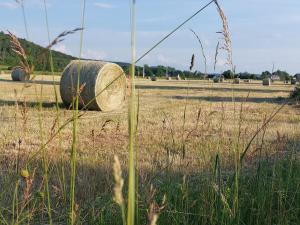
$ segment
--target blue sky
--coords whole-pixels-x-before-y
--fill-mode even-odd
[[[275,69],[286,70],[291,73],[300,72],[300,45],[299,41],[300,31],[300,0],[219,0],[228,18],[232,38],[234,63],[239,72],[246,71],[260,73],[264,70],[271,70],[274,62]],[[130,61],[130,37],[129,0],[87,0],[83,57],[126,62]],[[203,61],[197,41],[189,30],[190,27],[195,30],[202,39],[208,60],[208,70],[213,73],[213,60],[216,45],[221,36],[215,33],[221,30],[222,25],[215,6],[212,5],[182,28],[173,36],[142,60],[140,64],[161,65],[173,66],[182,69],[188,69],[192,53],[196,54],[196,70],[204,71]],[[137,0],[137,55],[139,56],[182,21],[208,2],[208,0]],[[55,38],[58,34],[65,30],[69,30],[80,26],[81,0],[47,0],[51,38]],[[29,29],[29,39],[43,46],[47,46],[47,36],[43,6],[43,0],[24,0]],[[0,30],[9,30],[21,37],[25,37],[25,31],[20,7],[12,0],[0,0]],[[65,41],[55,47],[55,49],[75,56],[79,55],[79,33],[68,37]],[[225,54],[220,54],[217,67],[217,73],[229,69],[225,64]]]

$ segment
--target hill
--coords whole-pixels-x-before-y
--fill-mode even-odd
[[[38,58],[40,54],[45,48],[32,42],[28,41],[24,39],[19,39],[19,40],[27,55],[29,59],[33,64],[35,66],[35,70],[42,71],[50,71],[50,67],[49,60],[45,60],[49,57],[47,56],[42,58],[44,59]],[[0,31],[0,64],[6,65],[10,68],[18,65],[19,61],[15,53],[11,50],[10,45],[10,37],[6,34]],[[65,66],[72,60],[76,58],[75,57],[56,51],[52,51],[54,67],[55,71],[62,71]]]
[[[49,55],[43,55],[42,59],[39,53],[44,52],[45,48],[32,42],[19,38],[19,40],[27,55],[30,61],[34,66],[35,71],[51,71],[49,60]],[[5,67],[1,66],[0,67],[1,70],[11,69],[11,68],[19,65],[19,60],[16,54],[11,50],[10,43],[10,39],[9,35],[5,34],[4,32],[0,32],[0,65],[5,65]],[[189,71],[183,71],[170,67],[167,68],[163,66],[151,66],[145,65],[145,76],[151,76],[155,75],[160,77],[164,77],[167,71],[170,76],[176,76],[179,74],[184,77],[192,77],[199,78],[204,75],[200,73],[193,73]],[[71,60],[76,59],[76,57],[52,50],[54,69],[55,72],[61,72],[68,64]],[[126,74],[129,74],[130,65],[129,63],[121,62],[114,62],[123,68]],[[137,67],[137,75],[143,76],[142,75],[143,68],[138,66]]]

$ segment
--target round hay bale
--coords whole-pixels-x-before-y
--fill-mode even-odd
[[[168,81],[172,80],[172,77],[168,77],[167,80],[170,80]]]
[[[13,81],[28,81],[30,78],[30,74],[26,73],[25,70],[19,67],[16,68],[12,71],[11,76]]]
[[[251,83],[251,80],[249,79],[244,80],[245,83]]]
[[[269,78],[265,78],[265,80],[264,78],[262,82],[264,86],[270,86],[271,84],[271,79]]]
[[[78,72],[80,69],[80,79],[79,83],[80,89],[79,104],[79,108],[86,108],[92,110],[110,111],[118,109],[123,105],[126,95],[126,77],[121,67],[116,64],[99,61],[85,61],[73,60],[64,70],[61,78],[60,87],[60,92],[63,103],[67,106],[71,106],[76,96],[78,78]]]
[[[240,84],[240,78],[235,78],[234,80],[234,84]]]
[[[151,76],[151,81],[157,81],[157,77],[155,76]]]
[[[215,77],[213,80],[214,83],[220,83],[221,82],[221,78],[219,77]]]
[[[179,74],[177,76],[177,80],[181,80],[181,78]]]

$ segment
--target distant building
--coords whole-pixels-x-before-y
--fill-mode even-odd
[[[270,77],[272,79],[270,80],[277,81],[275,80],[279,81],[280,79],[281,78],[277,75],[273,75]]]
[[[294,79],[295,77],[297,81],[300,82],[300,74],[296,74],[295,76],[294,74]]]
[[[213,78],[217,76],[221,76],[221,74],[214,73],[212,74],[208,74],[207,77],[208,78],[212,79]]]

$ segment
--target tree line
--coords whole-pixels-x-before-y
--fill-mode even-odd
[[[274,72],[265,71],[260,74],[254,74],[246,72],[240,73],[233,73],[232,71],[228,70],[220,74],[206,74],[199,71],[179,70],[173,67],[167,67],[162,65],[156,66],[150,66],[146,64],[143,66],[136,66],[136,75],[142,77],[143,75],[151,77],[151,76],[164,77],[168,76],[173,77],[177,77],[178,75],[182,78],[203,79],[212,77],[216,75],[223,75],[227,79],[234,78],[238,77],[242,79],[261,79],[268,78],[277,77],[281,80],[290,80],[292,76],[285,71],[278,70]],[[33,65],[35,71],[46,71],[51,72],[51,67],[49,57],[49,51],[41,46],[23,39],[19,39],[20,42],[25,51],[29,61],[31,65]],[[10,44],[10,37],[6,34],[4,32],[0,32],[0,65],[6,65],[7,68],[1,67],[2,70],[10,70],[14,67],[19,65],[19,59],[16,54],[12,50]],[[53,63],[54,72],[59,72],[63,71],[66,66],[70,63],[70,61],[77,58],[57,51],[52,51]],[[126,74],[129,74],[131,66],[128,63],[116,62],[118,64],[122,67]],[[300,74],[296,74],[299,78],[300,80]],[[41,52],[46,53],[41,55]]]

